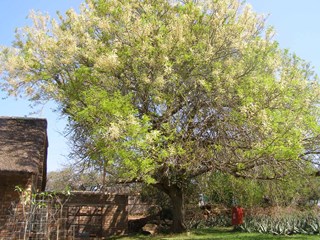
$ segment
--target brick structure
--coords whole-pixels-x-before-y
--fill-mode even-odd
[[[19,206],[19,194],[15,191],[15,187],[18,186],[27,189],[31,192],[37,192],[45,190],[46,176],[46,163],[48,142],[47,139],[47,122],[45,119],[23,118],[16,118],[0,117],[0,240],[4,236],[10,235],[13,228],[7,221],[15,207]]]
[[[88,236],[95,237],[103,237],[113,235],[119,235],[126,234],[128,230],[128,212],[127,208],[128,200],[128,195],[108,194],[102,195],[101,193],[89,192],[72,192],[71,196],[69,197],[64,206],[64,216],[66,224],[68,238],[69,236],[77,237],[84,237]]]
[[[70,196],[58,195],[53,198],[48,194],[44,193],[40,199],[34,199],[37,205],[30,204],[30,202],[23,204],[20,199],[21,195],[15,190],[16,186],[26,189],[27,193],[39,193],[45,191],[46,177],[46,163],[48,142],[47,139],[47,123],[46,119],[0,117],[0,240],[23,239],[80,239],[92,237],[98,237],[102,238],[111,235],[118,235],[127,233],[128,229],[128,212],[127,208],[128,200],[128,196],[119,194],[104,194],[92,192],[73,192]]]

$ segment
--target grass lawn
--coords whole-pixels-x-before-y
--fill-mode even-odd
[[[141,239],[141,240],[145,239],[158,240],[207,240],[211,239],[218,240],[259,240],[284,239],[307,240],[320,240],[320,235],[295,235],[287,236],[271,235],[255,233],[251,233],[233,232],[231,228],[212,228],[210,229],[205,229],[193,230],[192,232],[179,235],[161,235],[150,237],[152,236],[146,236],[138,235],[127,237],[115,237],[111,239],[128,240]]]

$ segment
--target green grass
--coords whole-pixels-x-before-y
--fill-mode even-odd
[[[299,235],[283,236],[266,234],[252,233],[248,233],[236,232],[232,231],[232,228],[210,228],[204,229],[194,230],[188,233],[176,235],[166,235],[148,236],[138,235],[123,237],[115,237],[111,239],[126,240],[135,240],[133,239],[141,240],[145,239],[158,240],[212,240],[210,239],[217,240],[260,240],[283,239],[307,240],[318,240],[320,239],[319,235]]]

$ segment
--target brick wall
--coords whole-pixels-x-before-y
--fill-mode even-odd
[[[76,235],[85,236],[87,235],[100,237],[104,236],[126,234],[128,230],[128,213],[127,209],[128,199],[127,195],[101,195],[100,193],[86,192],[73,192],[66,203],[65,206],[67,218],[68,235]]]
[[[112,235],[119,235],[128,233],[128,213],[127,209],[128,199],[127,195],[101,195],[100,193],[86,192],[74,192],[69,196],[59,195],[53,198],[42,198],[37,200],[37,205],[32,205],[24,206],[26,211],[23,211],[23,206],[19,202],[19,194],[13,190],[18,183],[13,179],[19,180],[20,185],[23,180],[27,185],[33,179],[27,177],[18,179],[9,176],[0,178],[0,201],[1,205],[0,212],[0,240],[24,239],[24,235],[37,239],[74,239],[90,237],[104,237]],[[45,206],[40,204],[45,202]],[[27,218],[30,222],[25,222]]]
[[[148,201],[142,199],[141,196],[142,195],[137,194],[136,195],[132,195],[128,196],[128,212],[129,216],[135,217],[140,216],[147,216],[156,212],[160,210],[160,208],[156,202],[150,200],[155,200],[153,199],[148,199]]]
[[[20,223],[24,220],[22,218],[23,211],[22,206],[19,202],[20,197],[18,192],[15,191],[15,187],[18,185],[24,188],[28,188],[31,180],[31,176],[27,174],[1,174],[0,177],[0,239],[13,239],[12,237],[16,235],[20,235],[23,230],[23,225]],[[21,219],[14,216],[14,212],[20,212]]]

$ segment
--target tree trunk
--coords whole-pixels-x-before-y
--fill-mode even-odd
[[[170,186],[168,190],[168,194],[171,200],[172,204],[172,214],[173,220],[172,231],[175,233],[181,233],[186,231],[185,220],[185,215],[184,198],[184,194],[182,189],[177,186]]]
[[[163,181],[165,182],[154,184],[153,186],[157,188],[161,191],[162,191],[168,195],[171,201],[172,205],[172,218],[173,222],[172,227],[172,232],[177,233],[182,233],[186,231],[187,230],[185,224],[185,213],[184,198],[184,194],[183,189],[176,185],[171,185],[166,182],[168,181]]]
[[[103,176],[102,182],[102,186],[101,191],[103,194],[104,195],[106,191],[106,185],[105,187],[106,183],[106,165],[104,160],[103,163],[103,174],[102,178]]]

